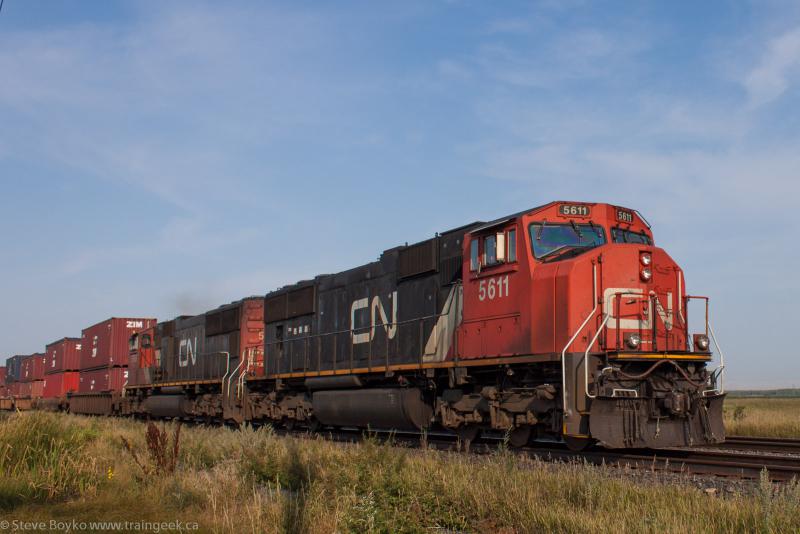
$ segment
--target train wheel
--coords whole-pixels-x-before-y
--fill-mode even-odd
[[[564,441],[568,448],[572,451],[579,452],[585,450],[592,442],[591,438],[585,437],[580,437],[568,436],[564,435],[562,437]]]
[[[311,418],[308,423],[308,428],[310,432],[314,433],[318,432],[321,428],[322,426],[320,422],[315,418]]]
[[[511,431],[508,436],[508,443],[513,447],[519,448],[525,446],[528,442],[531,436],[531,428],[528,424],[523,426],[517,427],[512,430]]]
[[[455,431],[461,441],[465,443],[470,443],[475,440],[479,436],[480,432],[480,428],[476,425],[466,425],[458,427]]]

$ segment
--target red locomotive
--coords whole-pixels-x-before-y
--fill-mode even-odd
[[[674,447],[720,442],[724,440],[722,366],[710,370],[712,334],[707,319],[702,333],[689,333],[688,302],[698,298],[686,294],[683,272],[664,250],[655,246],[650,226],[637,211],[606,204],[555,202],[487,223],[478,222],[439,234],[429,240],[384,251],[377,261],[340,273],[321,276],[190,318],[178,318],[140,333],[132,338],[131,381],[109,406],[118,413],[167,417],[262,421],[289,426],[406,429],[445,428],[470,441],[482,432],[505,433],[513,446],[541,437],[561,438],[574,449],[596,441],[608,447]]]

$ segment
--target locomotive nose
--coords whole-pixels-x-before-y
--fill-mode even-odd
[[[683,305],[683,274],[674,261],[662,248],[644,244],[609,244],[603,254],[602,284],[604,309],[609,316],[608,324],[609,334],[605,341],[605,349],[611,351],[632,351],[683,350],[685,346],[685,333],[675,325],[682,325]]]

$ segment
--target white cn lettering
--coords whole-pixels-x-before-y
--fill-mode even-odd
[[[397,331],[397,292],[393,291],[388,297],[392,302],[392,316],[390,321],[385,308],[379,296],[373,297],[371,305],[368,298],[359,299],[353,302],[351,306],[351,335],[353,344],[358,344],[370,342],[375,336],[376,327],[381,326],[385,330],[388,339],[393,339]],[[370,307],[370,328],[369,332],[355,334],[355,315],[357,310]]]
[[[197,345],[197,339],[195,336],[194,342],[193,344],[191,339],[181,339],[179,344],[178,365],[181,367],[187,367],[191,358],[191,365],[196,365],[196,354],[194,349]]]
[[[366,332],[358,334],[354,334],[355,326],[355,320],[356,312],[361,309],[369,307],[369,298],[362,298],[353,302],[351,306],[351,335],[353,344],[357,344],[369,342],[370,338],[370,333]]]
[[[646,330],[652,328],[652,320],[650,299],[644,296],[644,289],[636,288],[607,288],[604,292],[604,310],[612,316],[607,323],[608,328],[616,330],[618,321],[620,329],[641,329]],[[627,299],[634,299],[638,302],[644,302],[646,306],[646,311],[644,315],[644,320],[625,318],[618,320],[615,316],[619,311],[617,308],[616,297],[619,292],[623,301]],[[666,311],[660,299],[656,299],[656,312],[664,325],[666,330],[671,330],[673,326],[673,294],[669,291],[666,295],[667,305]]]

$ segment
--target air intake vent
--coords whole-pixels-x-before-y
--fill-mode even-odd
[[[398,263],[398,274],[401,279],[411,277],[430,272],[434,272],[437,270],[438,258],[438,238],[434,238],[408,247],[399,252]]]
[[[315,285],[310,285],[305,287],[293,290],[288,293],[287,317],[291,318],[315,313]]]
[[[285,293],[272,297],[265,298],[265,322],[268,323],[285,320],[287,317],[287,294]]]

